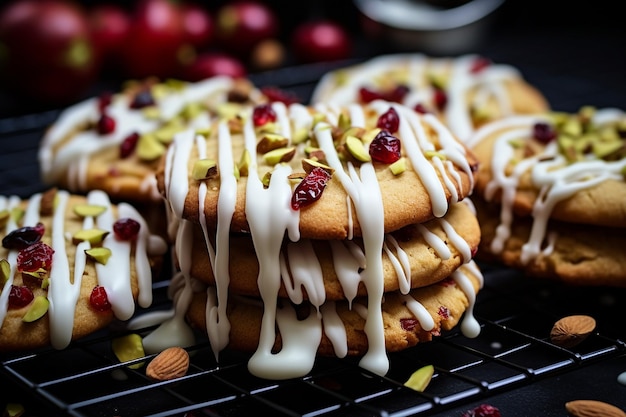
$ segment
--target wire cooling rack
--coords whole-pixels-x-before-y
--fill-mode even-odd
[[[198,334],[198,344],[189,348],[191,363],[187,376],[172,381],[154,382],[145,376],[145,367],[152,355],[133,362],[140,365],[136,370],[118,362],[111,348],[111,340],[126,333],[122,326],[116,326],[73,343],[65,350],[44,349],[0,356],[0,408],[7,402],[20,402],[26,406],[27,415],[63,415],[87,417],[140,416],[239,416],[256,415],[289,416],[460,416],[462,411],[484,402],[498,405],[504,416],[564,416],[563,399],[599,399],[626,409],[626,387],[617,383],[617,374],[626,371],[626,327],[623,307],[626,303],[626,289],[568,287],[553,281],[528,279],[516,271],[483,264],[485,286],[478,295],[475,314],[482,327],[480,336],[470,340],[454,329],[429,342],[390,356],[390,370],[385,377],[374,375],[359,367],[357,359],[318,358],[313,370],[307,377],[274,382],[257,378],[247,372],[248,354],[224,350],[217,363],[205,336]],[[42,190],[36,159],[37,145],[43,131],[59,114],[55,111],[0,120],[0,145],[3,150],[0,160],[0,189],[3,194],[15,194],[25,197]],[[549,342],[549,332],[555,321],[569,314],[588,314],[595,318],[598,325],[594,333],[574,349],[563,349]],[[306,71],[287,71],[256,76],[256,85],[268,85],[280,78],[280,86],[307,98],[313,84],[328,67],[308,67]],[[436,372],[424,393],[416,392],[403,385],[413,372],[425,365],[433,365]],[[172,305],[167,296],[168,278],[154,282],[154,304],[148,311],[169,309]],[[570,108],[573,101],[561,100]],[[153,329],[147,328],[135,332],[146,333]]]

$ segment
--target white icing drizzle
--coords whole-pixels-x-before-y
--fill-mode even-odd
[[[127,217],[140,222],[140,231],[134,243],[135,264],[131,266],[130,261],[132,242],[118,241],[111,232],[102,242],[102,246],[110,249],[112,253],[106,265],[96,264],[98,284],[104,286],[116,317],[121,320],[126,320],[134,314],[135,304],[131,289],[131,270],[135,271],[139,290],[138,303],[144,308],[152,303],[152,277],[148,255],[163,255],[167,249],[166,243],[159,237],[150,233],[146,222],[132,206],[121,202],[118,206],[118,218]],[[79,298],[82,279],[88,259],[84,251],[91,246],[87,241],[79,243],[76,248],[73,271],[70,265],[65,241],[72,238],[65,230],[65,218],[71,194],[63,189],[56,192],[56,204],[52,217],[50,246],[53,248],[52,263],[49,273],[49,283],[47,297],[49,301],[49,318],[51,345],[57,349],[65,348],[71,343],[77,302]],[[83,221],[83,229],[89,229],[95,227],[111,231],[115,220],[109,198],[104,192],[96,190],[90,192],[86,197],[89,204],[105,206],[107,211],[96,218],[86,217]],[[4,286],[0,303],[1,325],[7,312],[9,291],[17,266],[17,250],[10,250],[7,258],[12,266],[11,275]],[[38,193],[30,197],[23,220],[23,226],[35,226],[40,220],[40,206],[42,194]],[[21,201],[17,198],[3,199],[3,205],[8,208],[17,207]],[[6,229],[7,233],[18,227],[13,220],[9,220]]]
[[[488,136],[497,133],[491,162],[493,179],[488,183],[485,192],[485,198],[490,201],[497,191],[501,191],[501,204],[500,219],[490,250],[500,254],[511,233],[511,227],[513,220],[513,204],[521,176],[530,171],[532,183],[541,191],[532,208],[532,224],[529,239],[522,247],[521,262],[527,264],[542,255],[547,256],[553,251],[556,235],[550,235],[546,240],[548,223],[553,208],[560,202],[583,190],[610,179],[623,180],[622,170],[626,167],[626,159],[615,161],[604,161],[591,156],[571,164],[567,163],[564,156],[559,153],[556,141],[550,142],[541,154],[534,155],[516,163],[511,173],[507,175],[506,170],[514,155],[512,141],[528,139],[532,133],[532,128],[535,123],[548,121],[545,116],[515,116],[491,123],[478,130],[469,142],[474,147]],[[615,109],[603,109],[597,111],[592,122],[599,125],[624,118],[624,113]]]
[[[0,290],[0,328],[6,316],[8,307],[8,300],[11,286],[13,283],[17,267],[16,263],[17,255],[17,251],[10,251],[7,257],[10,267],[10,272],[3,286]],[[9,196],[11,197],[0,196],[0,210],[9,210],[9,212],[20,205],[21,199],[17,196]],[[18,227],[12,216],[9,216],[5,228],[5,235],[16,229]]]
[[[409,54],[393,54],[375,58],[347,70],[349,76],[342,76],[340,85],[336,80],[337,74],[332,72],[322,77],[312,96],[312,103],[331,103],[337,105],[346,105],[359,101],[359,89],[366,86],[376,91],[380,89],[376,84],[379,80],[384,85],[386,80],[391,79],[410,88],[402,103],[411,108],[419,103],[434,109],[434,89],[430,82],[430,75],[445,74],[446,84],[447,104],[443,115],[451,131],[464,142],[475,132],[471,114],[472,108],[478,108],[489,99],[495,100],[504,117],[513,114],[511,99],[504,83],[523,77],[513,66],[492,63],[479,71],[472,71],[473,64],[479,57],[475,55],[466,55],[454,58],[432,58],[421,54],[411,53]],[[473,90],[474,96],[470,100],[470,94]]]

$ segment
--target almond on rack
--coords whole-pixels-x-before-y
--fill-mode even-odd
[[[587,338],[596,327],[596,321],[592,317],[584,315],[570,315],[559,320],[554,324],[550,334],[550,340],[555,344],[561,347],[568,348],[573,347],[577,345]]]
[[[171,347],[164,350],[155,357],[148,365],[146,369],[146,374],[149,378],[160,381],[169,380],[182,377],[187,373],[189,366],[189,355],[187,351],[180,347]]]
[[[577,400],[568,402],[564,405],[567,411],[572,417],[595,417],[593,416],[601,417],[626,417],[626,413],[615,406],[601,401],[591,400]]]

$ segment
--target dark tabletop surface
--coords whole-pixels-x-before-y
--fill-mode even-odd
[[[363,375],[352,361],[322,360],[309,378],[270,385],[246,375],[245,358],[227,355],[218,373],[212,363],[196,363],[197,377],[164,390],[175,399],[182,392],[201,406],[194,415],[230,416],[259,414],[278,415],[398,415],[461,416],[463,412],[485,402],[498,407],[504,416],[566,416],[565,402],[577,399],[592,399],[610,402],[626,411],[626,386],[617,382],[618,375],[626,371],[625,289],[567,287],[555,282],[530,280],[513,271],[485,265],[486,288],[480,293],[475,314],[483,326],[481,336],[473,341],[453,332],[432,343],[392,356],[390,374],[384,379]],[[499,10],[486,39],[469,52],[485,55],[496,62],[516,65],[529,82],[540,88],[555,110],[576,111],[583,105],[626,108],[626,25],[617,1],[603,0],[552,4],[536,0],[508,0]],[[173,401],[178,412],[165,412],[158,405],[166,400],[141,381],[114,384],[102,377],[101,358],[111,354],[106,349],[107,336],[86,341],[64,353],[42,351],[32,357],[0,356],[0,409],[7,402],[23,402],[29,415],[123,416],[130,415],[184,415],[190,409]],[[43,189],[39,181],[35,158],[38,140],[44,128],[56,118],[59,108],[29,108],[15,104],[11,97],[0,96],[0,193],[26,196]],[[554,320],[569,314],[591,314],[599,322],[596,334],[572,351],[560,349],[547,342],[547,335]],[[343,63],[284,68],[250,76],[258,85],[279,84],[307,99],[315,82],[323,72]],[[400,387],[407,371],[430,362],[438,369],[427,395],[421,396]],[[338,18],[357,31],[356,12],[351,2],[321,1],[316,9]],[[401,50],[396,44],[360,40],[353,60]],[[66,394],[86,390],[110,399],[91,404],[91,397]],[[297,2],[283,2],[283,14],[303,13]],[[164,304],[164,284],[155,286]],[[74,363],[76,378],[62,363]],[[89,93],[95,93],[109,81],[104,80]],[[120,396],[114,393],[126,390],[135,394]],[[202,394],[198,386],[206,387]]]

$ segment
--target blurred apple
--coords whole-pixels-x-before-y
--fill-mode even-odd
[[[108,70],[118,70],[119,63],[121,58],[121,51],[129,35],[131,24],[131,19],[129,13],[120,6],[112,3],[95,4],[89,11],[89,23],[94,47],[101,59],[104,66]]]
[[[198,55],[194,61],[190,65],[186,67],[183,73],[183,78],[188,81],[195,82],[218,75],[224,75],[236,78],[245,77],[247,73],[246,69],[243,63],[237,58],[221,52],[205,52]]]
[[[89,26],[85,10],[75,3],[62,0],[17,0],[6,4],[0,12],[0,78],[6,89],[24,100],[36,100],[35,103],[65,104],[80,97],[94,81],[98,72],[98,67],[90,37]]]
[[[217,10],[216,19],[216,36],[220,42],[220,47],[241,57],[248,55],[257,44],[264,40],[276,37],[279,32],[279,28],[278,19],[273,10],[266,5],[257,1],[245,0],[241,0],[231,3],[227,3]]]
[[[202,50],[210,45],[214,37],[214,23],[213,18],[209,11],[196,3],[182,3],[180,7],[184,33],[184,41],[198,50]]]
[[[315,20],[302,23],[295,28],[292,37],[292,49],[294,56],[298,62],[308,63],[340,60],[348,58],[352,52],[352,41],[347,31],[341,25],[329,20]]]

